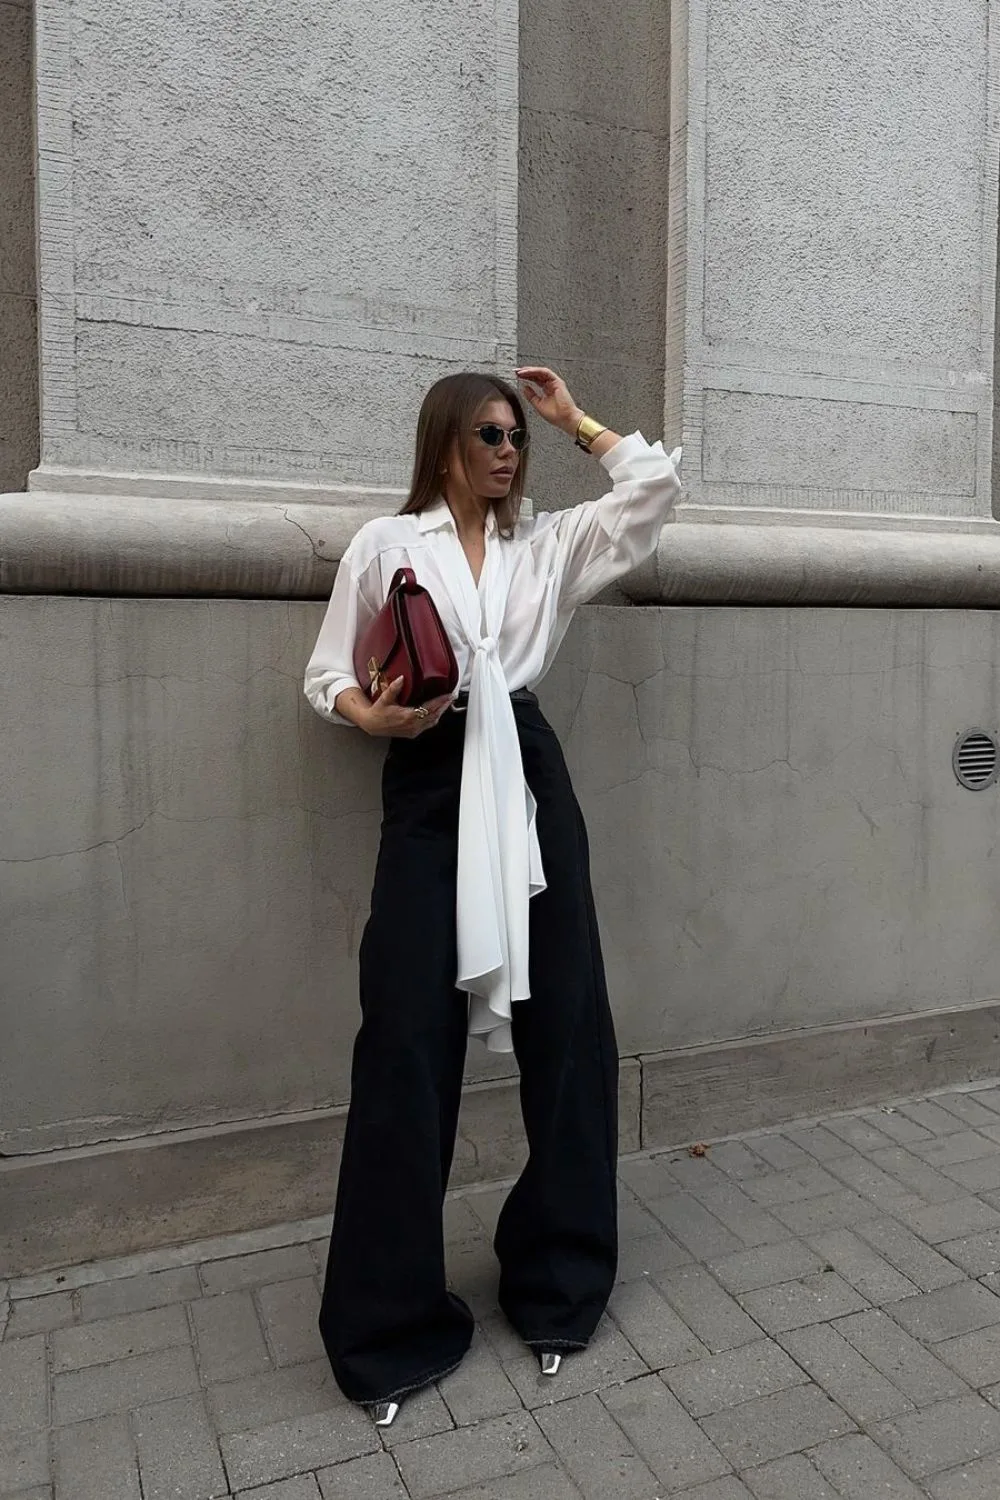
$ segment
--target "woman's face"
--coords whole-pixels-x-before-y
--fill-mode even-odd
[[[514,449],[507,434],[517,426],[517,419],[511,405],[501,397],[484,402],[475,419],[474,427],[479,428],[491,424],[503,429],[504,437],[499,446],[490,446],[473,430],[464,446],[459,438],[453,440],[448,458],[448,477],[452,482],[465,483],[474,495],[493,501],[502,499],[508,494],[520,460],[520,453]]]

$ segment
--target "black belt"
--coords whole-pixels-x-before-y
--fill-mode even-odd
[[[537,696],[532,690],[525,688],[519,688],[511,692],[509,696],[513,702],[523,701],[537,703]],[[469,691],[462,691],[456,697],[452,705],[452,710],[458,712],[466,712],[468,705]]]

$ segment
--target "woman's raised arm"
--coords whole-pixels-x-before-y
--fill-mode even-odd
[[[603,429],[586,444],[610,475],[613,489],[599,499],[545,516],[543,521],[556,532],[560,599],[567,608],[575,608],[619,577],[629,573],[655,551],[661,530],[682,490],[676,467],[682,454],[679,446],[668,456],[660,442],[650,445],[639,431],[624,438],[609,429]],[[518,369],[526,398],[544,420],[575,438],[583,420],[583,439],[589,438],[588,424],[596,429],[574,400],[561,377],[546,367],[526,366]]]

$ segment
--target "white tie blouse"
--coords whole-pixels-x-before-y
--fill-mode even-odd
[[[601,458],[613,488],[601,498],[566,510],[520,518],[511,539],[500,537],[492,510],[487,515],[484,564],[477,587],[450,511],[443,497],[418,514],[373,519],[358,530],[342,557],[322,626],[305,674],[305,694],[318,714],[339,724],[351,724],[333,708],[339,692],[359,684],[352,666],[355,639],[383,605],[391,578],[399,567],[409,566],[434,599],[458,660],[461,687],[469,692],[460,793],[456,917],[458,948],[457,988],[469,995],[469,1033],[482,1036],[491,1052],[511,1051],[511,1004],[528,999],[528,904],[546,884],[535,826],[535,801],[524,779],[516,724],[509,694],[521,687],[533,688],[547,672],[577,606],[650,556],[681,488],[675,468],[682,450],[666,455],[661,442],[650,446],[638,431],[619,442]]]

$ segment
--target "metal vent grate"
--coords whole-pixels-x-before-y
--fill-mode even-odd
[[[957,779],[962,786],[973,791],[983,790],[995,783],[1000,772],[1000,754],[996,737],[981,729],[972,729],[959,736],[953,751],[953,767]]]

